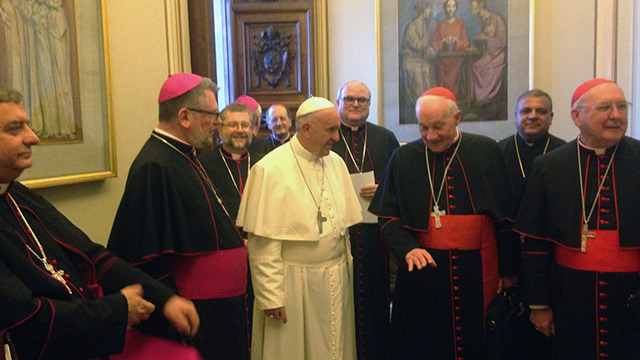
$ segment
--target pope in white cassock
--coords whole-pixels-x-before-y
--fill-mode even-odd
[[[241,201],[237,222],[248,234],[248,251],[255,296],[255,310],[253,318],[252,359],[304,359],[309,360],[356,359],[352,272],[352,266],[347,227],[361,222],[361,209],[344,162],[338,155],[330,151],[333,144],[339,140],[340,117],[334,105],[326,98],[312,97],[301,104],[297,113],[297,133],[289,143],[275,149],[254,165],[247,182]]]

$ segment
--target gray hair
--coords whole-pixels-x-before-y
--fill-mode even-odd
[[[249,111],[248,107],[247,106],[247,110],[250,116],[250,122],[251,122],[253,126],[257,126],[260,118],[261,118],[262,114],[261,108],[260,107],[257,109],[253,111]]]
[[[306,123],[310,122],[310,121],[314,120],[314,117],[311,115],[313,115],[317,112],[313,112],[313,113],[306,114],[302,116],[296,118],[296,129],[297,131],[301,131],[302,126]]]
[[[348,82],[347,82],[341,86],[338,90],[337,95],[337,99],[341,100],[346,90],[349,86],[350,85],[358,83],[366,87],[369,93],[369,97],[371,97],[371,92],[369,88],[362,82],[357,80],[353,80]]]
[[[23,99],[23,95],[18,91],[12,88],[5,85],[0,85],[0,103],[14,103],[19,104],[21,103]]]
[[[454,115],[459,109],[458,104],[454,101],[450,99],[435,95],[425,95],[420,97],[419,97],[417,101],[416,102],[416,115],[422,99],[425,98],[431,98],[435,99],[436,98],[443,99],[447,101],[447,112],[446,116],[454,116]]]
[[[209,90],[216,94],[219,89],[218,87],[211,79],[204,77],[201,83],[193,89],[177,97],[165,101],[159,104],[159,118],[160,122],[170,122],[175,119],[178,113],[181,108],[200,108],[206,104],[206,95],[205,91]]]

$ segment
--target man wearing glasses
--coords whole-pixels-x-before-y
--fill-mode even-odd
[[[246,105],[238,103],[231,103],[220,114],[221,123],[217,126],[223,142],[212,152],[200,157],[204,168],[210,176],[231,216],[235,222],[240,201],[248,175],[250,167],[254,165],[263,155],[248,149],[253,137],[249,110]]]
[[[555,356],[559,359],[638,359],[640,355],[640,329],[627,305],[627,298],[638,290],[640,266],[640,220],[640,188],[636,185],[640,174],[640,142],[625,136],[630,105],[620,87],[614,82],[604,79],[592,79],[579,86],[573,94],[571,116],[579,131],[577,139],[535,160],[514,226],[515,230],[525,236],[524,249],[524,267],[528,301],[532,310],[530,318],[537,330],[547,336],[555,336]]]
[[[218,106],[215,95],[218,86],[209,79],[194,74],[182,73],[170,76],[162,86],[159,97],[159,123],[143,147],[130,168],[125,189],[109,239],[108,248],[125,260],[135,265],[172,288],[184,297],[192,300],[201,316],[201,328],[193,343],[206,359],[248,359],[248,338],[245,296],[247,281],[247,254],[242,238],[221,196],[196,156],[199,149],[212,145],[214,128],[219,122]],[[157,332],[164,332],[151,318],[147,325]]]
[[[351,251],[354,261],[354,297],[358,354],[360,359],[386,359],[389,322],[389,274],[388,253],[382,239],[376,217],[366,212],[363,216],[364,221],[350,228]],[[332,148],[345,162],[354,182],[363,209],[367,209],[381,179],[382,174],[392,153],[400,145],[392,132],[380,126],[367,122],[369,114],[371,93],[366,85],[359,81],[351,81],[344,84],[338,91],[336,103],[341,120],[339,141]]]
[[[218,126],[218,131],[223,142],[211,152],[200,157],[200,161],[211,179],[234,223],[236,219],[241,198],[251,167],[264,155],[251,149],[250,145],[253,137],[251,115],[249,107],[241,103],[232,103],[223,109],[220,115],[221,122]],[[250,275],[248,273],[247,282],[247,299],[248,321],[252,319],[253,305],[253,292]],[[246,233],[242,237],[246,240]]]

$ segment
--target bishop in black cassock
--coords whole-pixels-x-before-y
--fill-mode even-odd
[[[503,156],[514,193],[515,209],[521,198],[528,178],[531,174],[531,169],[534,158],[545,154],[566,143],[566,141],[550,134],[549,130],[554,116],[551,97],[545,92],[539,89],[530,89],[520,95],[516,103],[515,116],[516,133],[497,142]],[[502,358],[514,360],[531,360],[546,359],[550,357],[551,343],[546,337],[535,330],[533,325],[528,321],[529,309],[527,308],[518,318],[513,317],[512,324],[507,328],[511,336],[502,344],[494,344],[495,350]],[[509,232],[509,236],[513,236],[515,242],[522,242],[521,235],[506,228]],[[522,280],[522,263],[518,262],[518,274]],[[498,342],[499,335],[494,338]],[[515,321],[518,325],[512,325]],[[522,281],[518,284],[523,285]]]
[[[0,319],[0,329],[10,331],[19,359],[87,359],[122,352],[127,326],[127,299],[118,291],[125,286],[140,283],[144,289],[144,297],[155,304],[160,313],[163,305],[174,293],[147,275],[114,256],[99,245],[93,242],[43,198],[19,183],[14,183],[7,188],[5,183],[0,201],[0,301],[2,312]],[[38,252],[38,247],[21,222],[10,197],[14,200],[21,210],[55,269],[64,271],[66,286],[51,276],[43,267],[41,261],[28,251],[28,246]]]
[[[515,117],[516,133],[503,139],[498,143],[505,160],[514,193],[514,199],[518,202],[524,192],[527,174],[530,174],[532,164],[535,157],[542,155],[566,143],[566,141],[550,134],[549,130],[554,116],[551,96],[540,89],[532,89],[521,94],[516,102]]]
[[[397,149],[388,164],[381,184],[370,206],[370,211],[379,216],[379,223],[387,245],[400,262],[391,324],[390,353],[392,359],[422,359],[426,356],[441,359],[481,359],[484,355],[485,313],[498,288],[498,276],[513,275],[515,270],[509,267],[518,253],[513,245],[504,243],[494,228],[494,223],[511,217],[511,190],[503,161],[495,141],[483,136],[459,132],[456,126],[461,115],[454,103],[446,103],[456,98],[447,90],[442,90],[445,96],[429,93],[437,89],[429,91],[418,100],[423,140],[417,140]],[[425,252],[417,249],[427,250],[431,257],[418,262],[413,255]],[[436,148],[436,153],[427,145]]]
[[[193,88],[162,98],[175,75],[166,81],[160,96],[161,121],[143,147],[131,166],[123,196],[111,232],[108,248],[117,254],[178,291],[181,295],[194,301],[202,320],[201,330],[193,342],[206,359],[248,359],[248,335],[245,296],[247,280],[247,255],[242,238],[222,200],[196,156],[196,148],[212,141],[211,136],[217,117],[217,104],[211,88]],[[189,102],[184,98],[199,90],[204,93],[199,107],[187,106]],[[177,115],[169,113],[166,120],[162,117],[167,107],[179,109]]]
[[[214,151],[200,157],[203,166],[210,177],[214,186],[228,212],[235,225],[240,202],[251,167],[262,158],[262,154],[247,148],[252,141],[252,135],[250,127],[242,126],[250,124],[250,118],[248,110],[243,104],[233,103],[226,107],[221,114],[222,123],[218,126],[223,142]],[[247,273],[247,284],[246,299],[249,324],[250,331],[253,312],[254,295],[251,280],[250,271]],[[242,233],[243,237],[246,240],[246,234]]]
[[[389,314],[389,267],[388,250],[384,243],[378,224],[360,223],[349,228],[354,277],[354,299],[356,322],[356,337],[358,352],[358,359],[386,359],[388,348]],[[345,162],[350,174],[365,173],[373,171],[376,184],[380,182],[387,163],[392,153],[400,144],[392,132],[384,128],[366,121],[369,113],[370,101],[360,104],[355,102],[347,103],[342,98],[347,96],[356,97],[371,97],[368,88],[362,82],[354,81],[346,84],[340,90],[341,98],[337,102],[341,118],[340,139],[332,148]]]
[[[40,141],[28,125],[28,117],[21,103],[22,95],[13,89],[0,85],[0,187],[0,334],[10,331],[15,351],[21,360],[42,359],[91,359],[122,352],[128,325],[133,326],[146,319],[151,312],[162,313],[183,332],[193,334],[197,331],[198,316],[192,304],[174,295],[172,291],[141,271],[114,256],[102,246],[94,243],[46,200],[20,183],[15,181],[21,173],[32,165],[31,147]],[[6,348],[0,350],[3,359]]]

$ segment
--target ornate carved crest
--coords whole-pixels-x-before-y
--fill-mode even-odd
[[[282,35],[278,30],[274,30],[272,25],[269,28],[261,33],[260,37],[254,36],[254,43],[255,47],[252,53],[254,64],[254,71],[258,76],[256,80],[255,87],[260,87],[260,79],[264,80],[271,88],[275,89],[282,80],[286,80],[286,86],[290,87],[291,62],[294,56],[288,49],[288,45],[290,44],[291,34],[287,35]]]

